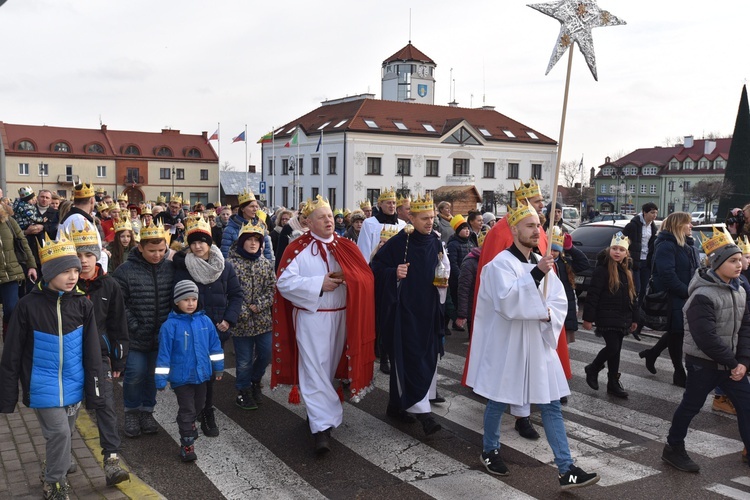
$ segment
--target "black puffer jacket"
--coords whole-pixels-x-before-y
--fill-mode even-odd
[[[112,275],[120,286],[125,304],[126,314],[130,339],[130,349],[135,351],[144,352],[158,351],[159,345],[158,333],[162,323],[166,320],[171,308],[174,277],[174,264],[165,258],[160,263],[153,265],[146,261],[137,247],[131,250],[127,261],[118,267]]]
[[[476,247],[473,241],[469,238],[462,238],[455,234],[450,237],[446,247],[447,247],[448,257],[450,264],[450,275],[449,279],[451,288],[457,287],[460,273],[461,265],[472,249]]]
[[[622,268],[618,268],[620,285],[619,289],[613,294],[609,289],[609,277],[607,265],[609,258],[605,250],[599,254],[592,278],[591,284],[588,291],[582,320],[595,323],[596,328],[600,330],[625,330],[638,320],[638,312],[634,302],[630,298],[628,291],[628,284],[626,272]]]

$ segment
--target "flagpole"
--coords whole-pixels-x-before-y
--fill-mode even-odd
[[[297,124],[297,159],[295,171],[295,180],[294,184],[295,194],[294,199],[295,197],[295,207],[298,207],[301,200],[299,197],[299,189],[297,185],[297,181],[299,180],[300,158],[300,144],[299,131],[300,127]]]
[[[319,172],[321,179],[320,195],[324,197],[325,197],[324,188],[324,175],[325,169],[324,172]],[[322,160],[324,156],[323,154],[324,146],[323,136],[323,131],[321,128],[321,140],[320,155],[319,159]],[[320,163],[324,163],[321,160]]]
[[[217,152],[219,159],[218,187],[218,193],[217,198],[220,203],[221,200],[221,155],[220,151],[221,149],[221,145],[220,147],[221,141],[220,122],[217,122]]]
[[[244,136],[245,148],[245,167],[244,167],[246,171],[249,171],[249,165],[248,150],[247,129],[247,124],[245,124],[245,132]]]
[[[272,139],[272,147],[271,170],[271,175],[272,181],[271,190],[271,196],[268,201],[272,202],[275,206],[275,127],[272,127],[271,131]]]

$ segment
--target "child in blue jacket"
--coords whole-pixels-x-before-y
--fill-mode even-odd
[[[156,389],[163,390],[169,382],[177,397],[179,408],[177,418],[181,439],[180,448],[181,459],[185,462],[193,461],[197,459],[194,449],[194,442],[197,437],[195,422],[198,411],[204,407],[206,394],[206,384],[214,372],[216,380],[221,380],[224,367],[224,355],[215,325],[202,311],[197,311],[198,297],[198,287],[193,281],[183,280],[175,284],[174,295],[175,311],[171,312],[159,330],[159,349],[155,372]]]

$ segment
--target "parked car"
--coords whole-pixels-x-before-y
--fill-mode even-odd
[[[591,221],[586,223],[587,224],[599,222],[614,221],[628,221],[633,218],[633,215],[625,214],[616,214],[612,213],[610,214],[601,214],[597,216]]]
[[[705,212],[692,212],[691,215],[692,224],[694,225],[703,224],[710,222],[710,217],[707,221]]]
[[[601,251],[609,246],[612,238],[618,231],[622,231],[629,221],[629,219],[623,220],[614,220],[595,222],[581,225],[571,233],[573,244],[587,256],[591,267],[589,269],[578,274],[575,279],[576,285],[576,290],[578,294],[587,290],[590,285],[593,270],[596,265],[598,255]]]
[[[712,224],[708,224],[694,225],[692,229],[692,233],[694,241],[694,246],[698,249],[701,264],[705,261],[706,256],[702,248],[702,234],[709,238],[713,236],[713,228],[717,228],[720,232],[726,229],[726,225],[723,223],[714,223]]]
[[[577,227],[581,221],[580,214],[578,208],[573,206],[563,206],[562,212],[563,210],[562,216],[564,221],[568,222],[575,227]]]

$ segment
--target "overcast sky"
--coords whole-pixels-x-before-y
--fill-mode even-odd
[[[187,0],[9,0],[0,9],[0,39],[2,70],[0,81],[0,120],[10,123],[98,128],[100,118],[111,129],[157,132],[167,126],[188,133],[213,132],[221,122],[221,160],[242,168],[245,145],[230,142],[247,125],[251,163],[259,164],[260,147],[254,143],[273,126],[287,123],[317,107],[322,100],[369,92],[380,96],[380,64],[409,41],[409,7],[412,11],[411,42],[436,62],[436,105],[450,101],[450,69],[455,80],[455,97],[461,107],[496,106],[496,110],[553,138],[558,139],[567,55],[545,77],[544,73],[560,28],[559,22],[526,6],[527,2],[515,0],[456,1],[344,0],[307,1]],[[599,0],[600,7],[625,20],[628,25],[593,29],[599,81],[595,82],[576,47],[562,160],[584,160],[586,168],[602,164],[605,156],[664,144],[666,137],[732,133],[742,86],[750,75],[750,63],[747,21],[750,8],[746,0],[627,0]]]

